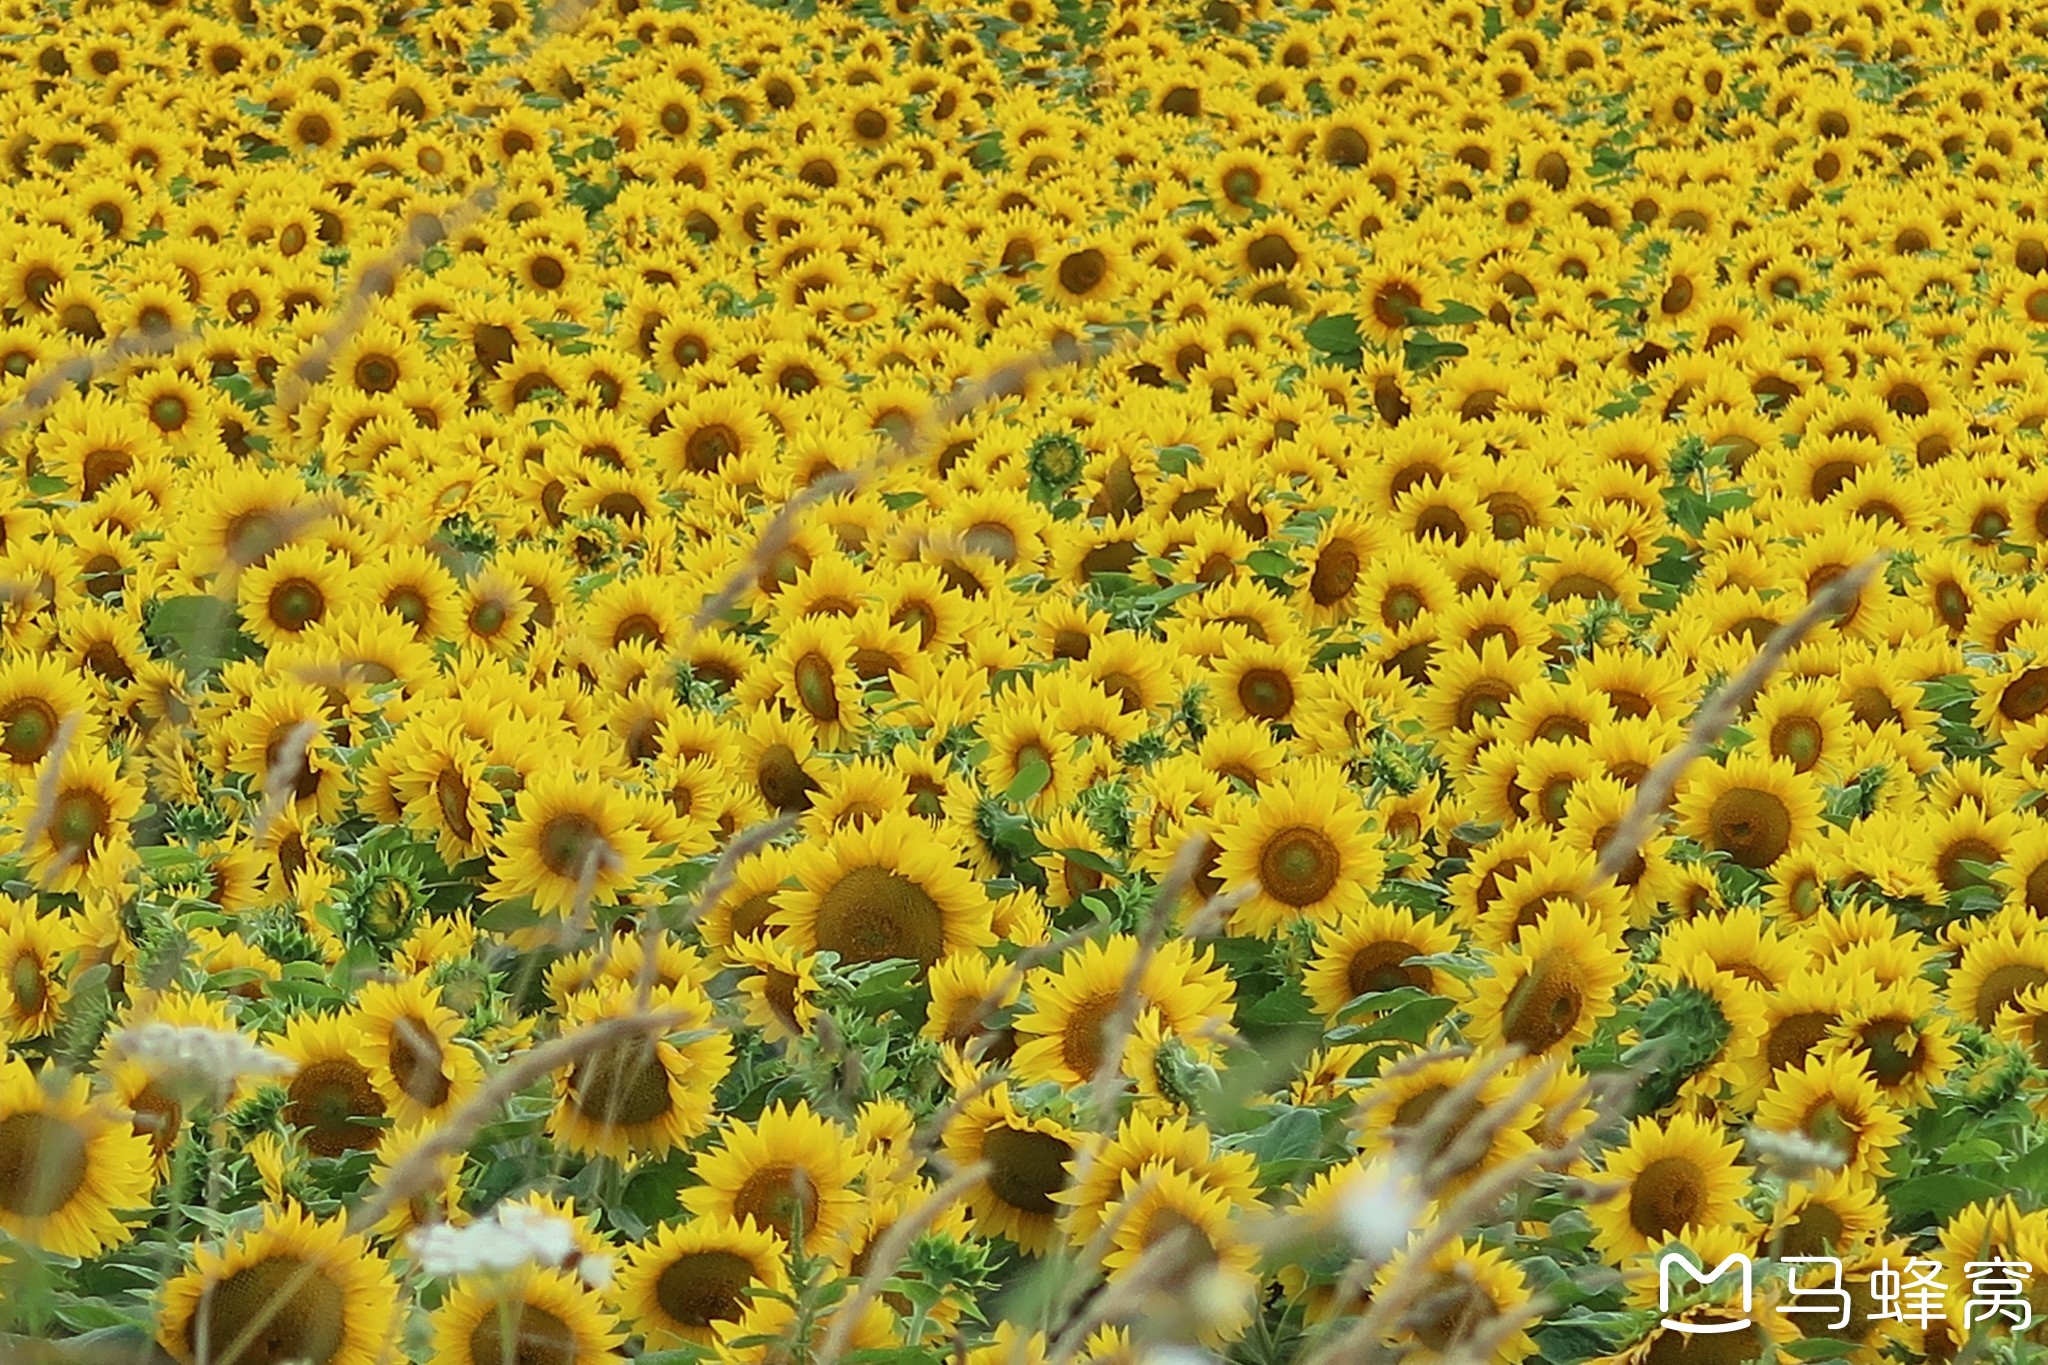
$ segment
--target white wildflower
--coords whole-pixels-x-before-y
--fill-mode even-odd
[[[1407,1242],[1425,1203],[1411,1171],[1402,1163],[1379,1163],[1358,1172],[1338,1191],[1335,1202],[1336,1221],[1364,1259],[1382,1261]]]
[[[243,1079],[286,1079],[297,1072],[296,1061],[252,1041],[237,1031],[150,1021],[112,1033],[107,1045],[110,1058],[136,1062],[161,1089],[184,1102],[203,1100],[222,1102]]]
[[[501,1202],[489,1215],[462,1226],[438,1224],[413,1231],[407,1238],[407,1248],[421,1272],[435,1276],[504,1274],[527,1266],[555,1269],[572,1269],[590,1288],[603,1288],[611,1284],[611,1257],[581,1253],[571,1222],[527,1205]]]
[[[1749,1154],[1758,1164],[1783,1177],[1796,1180],[1809,1179],[1816,1175],[1841,1169],[1846,1162],[1848,1154],[1837,1146],[1817,1140],[1800,1131],[1781,1132],[1752,1128],[1745,1133]]]

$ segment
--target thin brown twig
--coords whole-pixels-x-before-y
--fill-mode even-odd
[[[1669,803],[1686,768],[1711,748],[1795,647],[1821,623],[1845,612],[1889,559],[1888,552],[1876,554],[1834,578],[1813,595],[1800,613],[1775,630],[1749,665],[1714,692],[1697,711],[1683,744],[1653,767],[1640,786],[1635,801],[1601,850],[1589,885],[1596,886],[1619,878],[1649,839],[1661,814]]]

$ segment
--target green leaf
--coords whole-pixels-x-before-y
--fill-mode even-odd
[[[1255,574],[1273,578],[1284,578],[1295,572],[1297,567],[1292,560],[1276,551],[1260,548],[1247,555],[1246,562]]]
[[[1050,768],[1043,760],[1034,756],[1026,759],[1004,794],[1005,800],[1016,805],[1028,803],[1040,794],[1050,782],[1051,776]]]
[[[145,629],[148,636],[159,643],[188,672],[206,672],[234,654],[239,637],[234,604],[212,595],[192,595],[162,600],[150,611]]]
[[[1311,348],[1328,355],[1339,356],[1362,352],[1363,340],[1354,317],[1340,314],[1320,318],[1307,325],[1304,335]]]
[[[1864,1348],[1861,1343],[1827,1337],[1813,1337],[1794,1340],[1781,1344],[1779,1349],[1785,1354],[1801,1361],[1818,1361],[1832,1359],[1848,1359],[1860,1355]]]
[[[1318,1024],[1318,1019],[1309,1000],[1298,981],[1291,979],[1241,1009],[1238,1015],[1239,1025],[1257,1027],[1287,1027]]]
[[[1323,1115],[1317,1110],[1288,1105],[1262,1127],[1224,1138],[1219,1145],[1252,1153],[1260,1169],[1262,1182],[1271,1185],[1285,1183],[1314,1166],[1323,1144]]]
[[[1974,1176],[1951,1172],[1909,1178],[1883,1191],[1895,1217],[1895,1226],[1906,1227],[1944,1222],[1973,1202],[1998,1198],[2007,1192],[2004,1187]]]
[[[1418,1043],[1424,1040],[1432,1028],[1451,1011],[1454,1002],[1447,998],[1425,995],[1422,999],[1411,1001],[1392,1010],[1369,1023],[1336,1030],[1330,1033],[1328,1041],[1333,1044],[1396,1041]]]

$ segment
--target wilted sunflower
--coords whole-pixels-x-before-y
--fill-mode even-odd
[[[664,1225],[628,1251],[615,1283],[614,1300],[622,1314],[653,1350],[717,1344],[714,1323],[739,1321],[754,1291],[787,1292],[783,1242],[748,1218],[700,1217],[687,1223]]]
[[[713,1147],[698,1156],[695,1171],[702,1184],[681,1193],[682,1204],[697,1216],[753,1222],[787,1243],[795,1243],[801,1227],[801,1245],[812,1253],[837,1245],[857,1214],[861,1196],[854,1187],[863,1161],[849,1134],[832,1120],[816,1114],[801,1100],[792,1108],[771,1104],[754,1123],[728,1121]]]
[[[90,1097],[87,1077],[32,1072],[25,1060],[0,1059],[0,1231],[54,1255],[87,1258],[127,1240],[132,1231],[128,1214],[148,1207],[154,1185],[153,1151],[147,1138],[134,1131],[126,1117]]]
[[[556,1105],[547,1125],[551,1137],[567,1149],[582,1154],[603,1154],[622,1161],[631,1156],[671,1152],[705,1130],[713,1117],[715,1088],[732,1064],[732,1045],[726,1031],[711,1028],[711,1004],[695,981],[652,990],[646,1008],[679,1016],[660,1033],[626,1034],[587,1054],[557,1077]],[[574,994],[563,1011],[565,1027],[576,1028],[638,1013],[641,995],[633,983],[607,979]]]
[[[782,908],[771,920],[800,952],[832,951],[848,964],[907,958],[927,968],[944,955],[992,945],[989,901],[979,882],[961,867],[959,854],[918,818],[893,810],[865,825],[840,827],[828,840],[796,850],[792,865],[799,887],[776,898]]]
[[[265,1207],[261,1225],[234,1235],[220,1252],[201,1245],[191,1266],[165,1286],[156,1339],[184,1365],[263,1365],[295,1359],[314,1365],[373,1365],[395,1349],[398,1289],[384,1261],[359,1238],[345,1235],[341,1218],[318,1221],[296,1205]]]

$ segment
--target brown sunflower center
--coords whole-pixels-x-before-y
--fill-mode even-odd
[[[1993,969],[1986,974],[1975,995],[1974,1012],[1976,1021],[1981,1027],[1990,1028],[1995,1024],[1999,1012],[2025,991],[2048,982],[2048,971],[2028,963],[2010,963]]]
[[[2009,720],[2016,721],[2030,720],[2048,709],[2048,666],[2030,668],[2017,675],[2001,694],[1997,709]]]
[[[127,1103],[133,1117],[132,1127],[136,1133],[149,1137],[159,1158],[166,1157],[175,1145],[182,1129],[183,1106],[176,1100],[160,1091],[153,1081]]]
[[[48,750],[58,728],[59,718],[54,707],[39,698],[26,698],[11,703],[0,710],[0,749],[15,763],[26,765],[39,761]]]
[[[1086,295],[1101,283],[1107,272],[1107,259],[1101,250],[1088,248],[1065,256],[1056,270],[1061,288],[1073,295]]]
[[[839,719],[840,707],[832,664],[821,653],[811,652],[798,660],[793,670],[795,689],[802,708],[819,722],[832,723]]]
[[[270,1256],[238,1271],[208,1289],[187,1328],[188,1355],[198,1358],[201,1323],[206,1327],[207,1359],[211,1365],[281,1365],[290,1361],[328,1362],[340,1354],[346,1338],[347,1308],[343,1288],[313,1264],[291,1256]]]
[[[1270,721],[1285,719],[1292,708],[1295,696],[1293,685],[1284,671],[1274,668],[1256,667],[1246,671],[1239,681],[1236,689],[1239,702],[1247,714],[1258,719]]]
[[[1681,1157],[1664,1157],[1650,1162],[1631,1182],[1628,1207],[1629,1224],[1644,1237],[1656,1242],[1695,1222],[1701,1214],[1706,1198],[1701,1172],[1695,1164]]]
[[[269,594],[268,615],[271,623],[281,629],[296,632],[321,618],[324,613],[325,598],[318,586],[305,579],[293,578],[282,583]]]
[[[602,1125],[636,1125],[649,1123],[670,1111],[669,1075],[661,1063],[656,1043],[644,1038],[628,1038],[595,1051],[572,1069],[568,1086],[581,1116]]]
[[[1836,1020],[1833,1014],[1822,1012],[1803,1012],[1786,1016],[1768,1034],[1765,1047],[1766,1061],[1771,1071],[1799,1063],[1821,1043]]]
[[[466,843],[475,841],[477,831],[467,811],[470,793],[467,782],[458,771],[450,768],[442,771],[436,776],[434,786],[436,802],[444,822],[450,832]]]
[[[1309,581],[1310,596],[1318,606],[1329,607],[1341,601],[1350,594],[1356,582],[1360,565],[1360,557],[1356,547],[1346,541],[1332,541],[1319,554]]]
[[[872,962],[907,957],[929,968],[943,953],[945,944],[944,913],[938,904],[917,882],[881,867],[871,866],[848,870],[817,898],[816,938],[819,949],[837,952],[843,962]]]
[[[807,1237],[816,1224],[820,1203],[815,1183],[798,1167],[789,1163],[776,1163],[764,1166],[749,1176],[732,1198],[734,1218],[752,1217],[755,1222],[787,1240],[793,1239],[799,1219]]]
[[[1093,1077],[1101,1064],[1105,1043],[1103,1032],[1105,1023],[1115,1011],[1121,994],[1120,990],[1088,997],[1077,1003],[1069,1012],[1060,1035],[1061,1058],[1073,1072],[1085,1080]]]
[[[32,1017],[42,1009],[48,998],[49,993],[45,980],[43,963],[33,952],[23,951],[14,958],[8,973],[9,987],[22,1014]]]
[[[0,1121],[0,1209],[20,1218],[43,1218],[65,1207],[76,1195],[88,1176],[88,1142],[74,1125],[48,1113],[17,1113]]]
[[[468,1342],[471,1365],[574,1365],[581,1355],[577,1333],[558,1316],[530,1304],[505,1304],[497,1311],[487,1313],[472,1331]]]
[[[1842,1241],[1846,1228],[1840,1216],[1825,1205],[1816,1203],[1805,1206],[1794,1221],[1784,1229],[1779,1250],[1786,1256],[1817,1256],[1826,1254]]]
[[[1764,869],[1785,853],[1792,839],[1792,816],[1782,800],[1769,791],[1737,787],[1717,795],[1710,808],[1709,823],[1715,848],[1727,852],[1736,863],[1751,869]]]
[[[550,873],[566,880],[579,880],[594,873],[607,847],[600,825],[579,811],[552,815],[544,822],[536,840],[537,855]]]
[[[1347,982],[1352,998],[1410,986],[1427,990],[1432,982],[1428,968],[1404,966],[1405,961],[1418,953],[1414,945],[1395,940],[1367,944],[1354,951],[1347,963]]]
[[[1450,1271],[1436,1274],[1408,1311],[1404,1322],[1425,1348],[1436,1353],[1447,1353],[1470,1338],[1496,1315],[1497,1307],[1485,1291],[1466,1274]]]
[[[1542,1055],[1571,1034],[1576,1027],[1584,1007],[1584,990],[1578,979],[1578,963],[1567,953],[1553,949],[1537,958],[1508,997],[1502,1011],[1503,1040],[1523,1045],[1533,1055]]]
[[[399,1087],[406,1095],[427,1108],[437,1108],[447,1100],[451,1086],[442,1068],[443,1055],[439,1041],[432,1030],[423,1020],[405,1015],[395,1022],[389,1053],[389,1066]]]
[[[808,809],[811,803],[811,794],[817,790],[817,784],[803,768],[792,750],[786,745],[777,744],[764,751],[757,762],[756,781],[761,794],[771,807],[780,812]]]
[[[1065,1164],[1073,1157],[1072,1145],[1054,1134],[1001,1126],[991,1129],[984,1138],[982,1154],[992,1167],[987,1181],[990,1190],[1000,1201],[1027,1214],[1050,1216],[1058,1210],[1054,1197],[1066,1184]]]
[[[1292,826],[1267,841],[1259,856],[1259,878],[1262,890],[1274,899],[1297,908],[1321,902],[1337,884],[1340,872],[1340,856],[1334,841],[1324,831],[1306,826]]]
[[[653,1293],[662,1311],[677,1322],[693,1328],[708,1328],[712,1322],[738,1320],[746,1306],[745,1291],[755,1283],[754,1267],[745,1257],[729,1251],[709,1250],[680,1255],[660,1272]]]
[[[363,1067],[351,1058],[339,1057],[318,1060],[301,1068],[289,1085],[287,1105],[283,1111],[285,1121],[306,1130],[305,1138],[308,1149],[319,1156],[337,1156],[349,1151],[372,1149],[377,1143],[382,1129],[369,1121],[384,1118],[386,1108]]]

